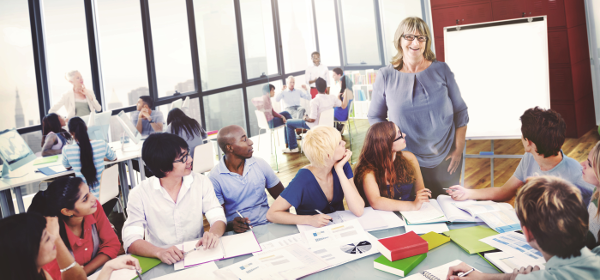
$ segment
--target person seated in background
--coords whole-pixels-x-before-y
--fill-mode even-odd
[[[62,154],[63,154],[62,164],[67,169],[72,168],[76,176],[83,179],[83,182],[88,185],[92,194],[99,199],[99,185],[102,173],[105,168],[104,160],[114,161],[117,159],[116,154],[108,145],[104,140],[90,140],[87,131],[87,127],[84,121],[80,117],[75,117],[69,120],[68,127],[75,143],[64,146]],[[104,210],[107,216],[109,215],[117,201],[116,198],[104,204]]]
[[[394,123],[389,121],[376,123],[368,129],[358,163],[355,169],[356,186],[366,205],[378,210],[391,211],[410,211],[419,210],[424,202],[429,202],[432,193],[424,185],[417,158],[410,151],[403,151],[406,146],[405,136]],[[411,197],[411,193],[416,193],[416,197]]]
[[[342,68],[334,68],[333,71],[332,76],[335,82],[340,84],[340,91],[338,95],[339,100],[344,100],[345,95],[351,96],[347,100],[347,104],[334,108],[334,120],[340,122],[344,122],[348,120],[348,118],[352,100],[353,100],[353,83],[350,77],[344,75]],[[344,127],[344,123],[338,123],[336,127],[343,135]]]
[[[446,191],[455,200],[477,199],[482,200],[507,201],[514,197],[517,191],[525,182],[528,177],[547,175],[560,177],[577,186],[581,192],[584,204],[588,206],[594,186],[582,180],[582,166],[575,160],[565,155],[561,148],[565,140],[566,128],[566,123],[559,113],[551,109],[543,109],[536,107],[526,110],[520,118],[522,124],[521,128],[522,136],[521,140],[524,147],[525,153],[513,175],[502,187],[496,187],[480,189],[468,189],[458,185],[452,186]]]
[[[83,79],[79,71],[75,70],[66,73],[65,77],[73,86],[73,88],[62,95],[61,99],[51,107],[48,113],[55,113],[61,109],[64,106],[67,112],[67,120],[75,116],[87,116],[94,110],[98,113],[103,109],[97,100],[93,91],[85,87]]]
[[[278,127],[285,124],[287,120],[292,118],[289,112],[285,111],[278,113],[273,109],[270,98],[274,96],[275,88],[272,84],[268,84],[263,87],[263,95],[259,97],[256,97],[251,100],[253,104],[257,109],[259,111],[263,112],[270,128]],[[287,138],[286,134],[283,136]]]
[[[214,169],[210,172],[209,177],[214,186],[216,197],[225,210],[229,230],[237,232],[244,232],[249,229],[248,225],[255,226],[268,223],[266,216],[267,210],[269,209],[268,200],[265,190],[276,200],[284,188],[282,184],[269,164],[261,158],[253,157],[253,142],[247,136],[243,128],[236,125],[229,125],[218,131],[217,141],[224,155]]]
[[[298,153],[299,151],[297,140],[294,136],[295,129],[310,129],[319,125],[319,118],[322,112],[337,107],[347,106],[348,100],[352,98],[352,95],[345,94],[343,100],[338,99],[337,96],[326,94],[327,84],[322,78],[318,78],[316,82],[315,81],[319,94],[310,102],[311,110],[310,115],[305,115],[303,120],[293,119],[287,121],[286,126],[287,141],[288,147],[282,151],[285,153]]]
[[[600,195],[599,191],[600,185],[600,142],[599,140],[589,153],[587,159],[580,163],[583,168],[583,179],[587,182],[595,186],[595,188],[590,202],[588,206],[589,224],[589,229],[586,246],[591,249],[599,245],[600,245],[599,235],[600,237],[600,208],[598,207],[600,200]]]
[[[89,187],[79,177],[61,177],[51,183],[45,191],[39,191],[34,197],[28,211],[38,213],[44,216],[59,217],[60,236],[68,250],[73,253],[75,259],[83,268],[87,275],[91,275],[97,269],[108,261],[117,257],[121,244],[108,219],[104,212],[100,203],[90,192]]]
[[[283,105],[284,111],[290,114],[291,118],[298,119],[302,118],[305,114],[305,109],[301,105],[301,99],[311,100],[311,96],[306,92],[307,88],[306,85],[302,85],[303,90],[299,90],[295,88],[295,80],[294,76],[288,76],[286,83],[283,87],[281,92],[275,96],[275,101],[280,102],[283,98]]]
[[[156,176],[143,181],[141,185],[131,190],[129,194],[127,211],[128,217],[123,226],[122,234],[124,251],[127,253],[156,258],[169,265],[184,259],[184,253],[174,245],[200,238],[196,247],[201,245],[206,249],[211,249],[219,244],[219,240],[226,228],[226,221],[223,209],[216,197],[211,181],[205,176],[191,170],[193,161],[190,156],[187,143],[177,135],[166,133],[153,133],[144,141],[142,149],[142,158]],[[203,213],[210,224],[210,230],[205,233],[203,225]]]
[[[138,132],[142,134],[142,136],[147,136],[155,132],[162,132],[163,128],[164,118],[162,112],[157,110],[153,110],[154,106],[152,97],[148,96],[140,96],[138,101],[136,105],[136,111],[132,112],[132,121]]]
[[[177,135],[186,141],[188,145],[192,159],[194,158],[194,151],[197,145],[202,145],[207,137],[207,133],[199,123],[194,119],[187,116],[182,110],[178,108],[173,108],[169,113],[167,119],[167,125],[166,132]]]
[[[471,267],[464,262],[449,269],[448,278],[453,280],[466,279],[515,279],[519,280],[534,279],[597,279],[600,274],[600,247],[596,247],[591,252],[585,245],[585,239],[588,229],[588,213],[579,190],[570,183],[560,178],[548,176],[530,178],[516,196],[515,209],[520,222],[524,237],[530,246],[541,252],[546,261],[544,270],[540,270],[539,266],[525,268],[506,274],[486,274],[476,270],[463,277],[458,277],[457,273],[469,271]]]
[[[59,235],[60,228],[58,218],[54,217],[43,217],[36,213],[20,213],[0,220],[0,269],[3,280],[42,279],[50,280],[54,279],[81,280],[88,279],[84,269],[76,262],[63,241]],[[139,261],[131,256],[122,256],[105,263],[96,280],[109,280],[113,271],[123,269],[135,269],[141,272]],[[53,262],[57,264],[53,270],[48,270],[47,266]]]
[[[327,225],[332,218],[326,214],[338,211],[344,211],[344,197],[349,209],[353,214],[359,217],[363,214],[365,204],[353,182],[353,174],[349,162],[352,152],[344,147],[346,143],[342,140],[339,132],[332,127],[319,126],[308,132],[304,141],[303,147],[310,164],[299,170],[294,178],[272,205],[267,214],[267,218],[270,222],[282,224],[302,224],[320,227]],[[287,212],[291,206],[295,207],[297,215]]]
[[[55,113],[51,113],[42,118],[42,151],[41,156],[50,156],[60,154],[62,153],[62,149],[72,138],[70,134],[62,128],[66,125],[66,121],[63,117],[59,116]]]

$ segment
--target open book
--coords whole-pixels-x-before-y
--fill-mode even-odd
[[[477,217],[484,221],[489,227],[500,233],[513,231],[521,229],[520,223],[513,207],[507,203],[499,203],[491,201],[468,201],[470,202],[454,203],[454,205],[458,208],[468,212],[473,218]]]
[[[332,218],[333,222],[330,222],[329,225],[341,223],[357,219],[364,230],[369,231],[399,227],[405,225],[404,221],[393,212],[389,211],[385,211],[375,210],[371,207],[366,207],[361,217],[355,216],[350,210],[342,211],[336,211],[336,212],[327,214]],[[317,229],[309,225],[297,225],[298,229],[301,233],[307,231]]]
[[[437,201],[434,199],[430,199],[429,202],[423,203],[420,209],[415,211],[401,211],[402,216],[406,219],[406,224],[425,224],[434,223],[447,222],[448,220]]]
[[[256,252],[261,251],[261,248],[252,230],[244,233],[225,236],[221,237],[218,245],[214,248],[205,251],[203,247],[196,248],[195,245],[197,244],[198,240],[186,242],[182,244],[182,249],[186,254],[182,261],[184,267],[188,267],[216,260],[231,258]]]

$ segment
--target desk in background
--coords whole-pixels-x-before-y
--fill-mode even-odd
[[[373,261],[382,254],[377,253],[366,257],[307,276],[301,279],[399,279],[399,276],[374,269]],[[445,264],[456,259],[463,261],[481,271],[485,273],[498,273],[492,266],[476,254],[470,255],[453,242],[449,242],[430,251],[425,259],[416,268],[411,271],[410,275]],[[295,234],[299,232],[295,225],[268,224],[266,225],[256,226],[253,230],[259,243],[268,241],[285,236]],[[142,275],[143,278],[151,279],[175,272],[174,266],[162,263]],[[405,233],[404,227],[368,232],[380,239]],[[251,254],[216,262],[218,267],[222,268],[244,260],[252,256]],[[460,223],[458,224],[450,224],[448,228],[455,229],[485,224],[481,223]],[[227,232],[226,235],[233,233]]]

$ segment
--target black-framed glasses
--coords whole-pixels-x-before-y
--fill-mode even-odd
[[[426,42],[428,39],[428,37],[423,35],[403,34],[405,35],[402,35],[403,38],[408,41],[414,41],[415,39],[415,38],[420,42]]]
[[[187,151],[182,157],[181,159],[173,161],[175,163],[181,162],[182,163],[186,163],[188,159],[189,155],[189,151]]]
[[[404,139],[403,133],[400,132],[400,136],[396,138],[393,142],[397,141],[401,139]]]

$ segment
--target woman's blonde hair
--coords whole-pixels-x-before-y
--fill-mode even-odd
[[[73,71],[66,72],[65,75],[65,79],[70,82],[72,81],[72,79],[75,75],[75,74],[79,73],[79,74],[81,73],[77,70],[71,70]]]
[[[322,167],[326,166],[326,160],[328,155],[333,156],[336,148],[341,140],[341,135],[335,128],[326,126],[318,126],[308,131],[302,145],[305,155],[312,164],[317,167]]]
[[[591,160],[592,168],[598,181],[600,182],[600,141],[598,141],[591,151]],[[592,197],[592,201],[595,200],[599,202],[600,202],[600,191],[598,187],[596,187],[596,189],[593,194]],[[596,207],[598,208],[597,211],[596,216],[597,218],[600,214],[600,207]]]
[[[402,36],[406,33],[411,33],[417,31],[422,35],[427,36],[427,42],[426,40],[425,50],[423,54],[425,59],[429,61],[434,61],[436,57],[435,56],[431,49],[431,41],[432,37],[429,28],[425,22],[421,18],[415,17],[408,17],[401,22],[398,27],[395,33],[393,43],[398,52],[391,60],[392,65],[399,65],[395,68],[398,70],[402,69],[403,65],[403,53],[401,45],[401,40]]]

